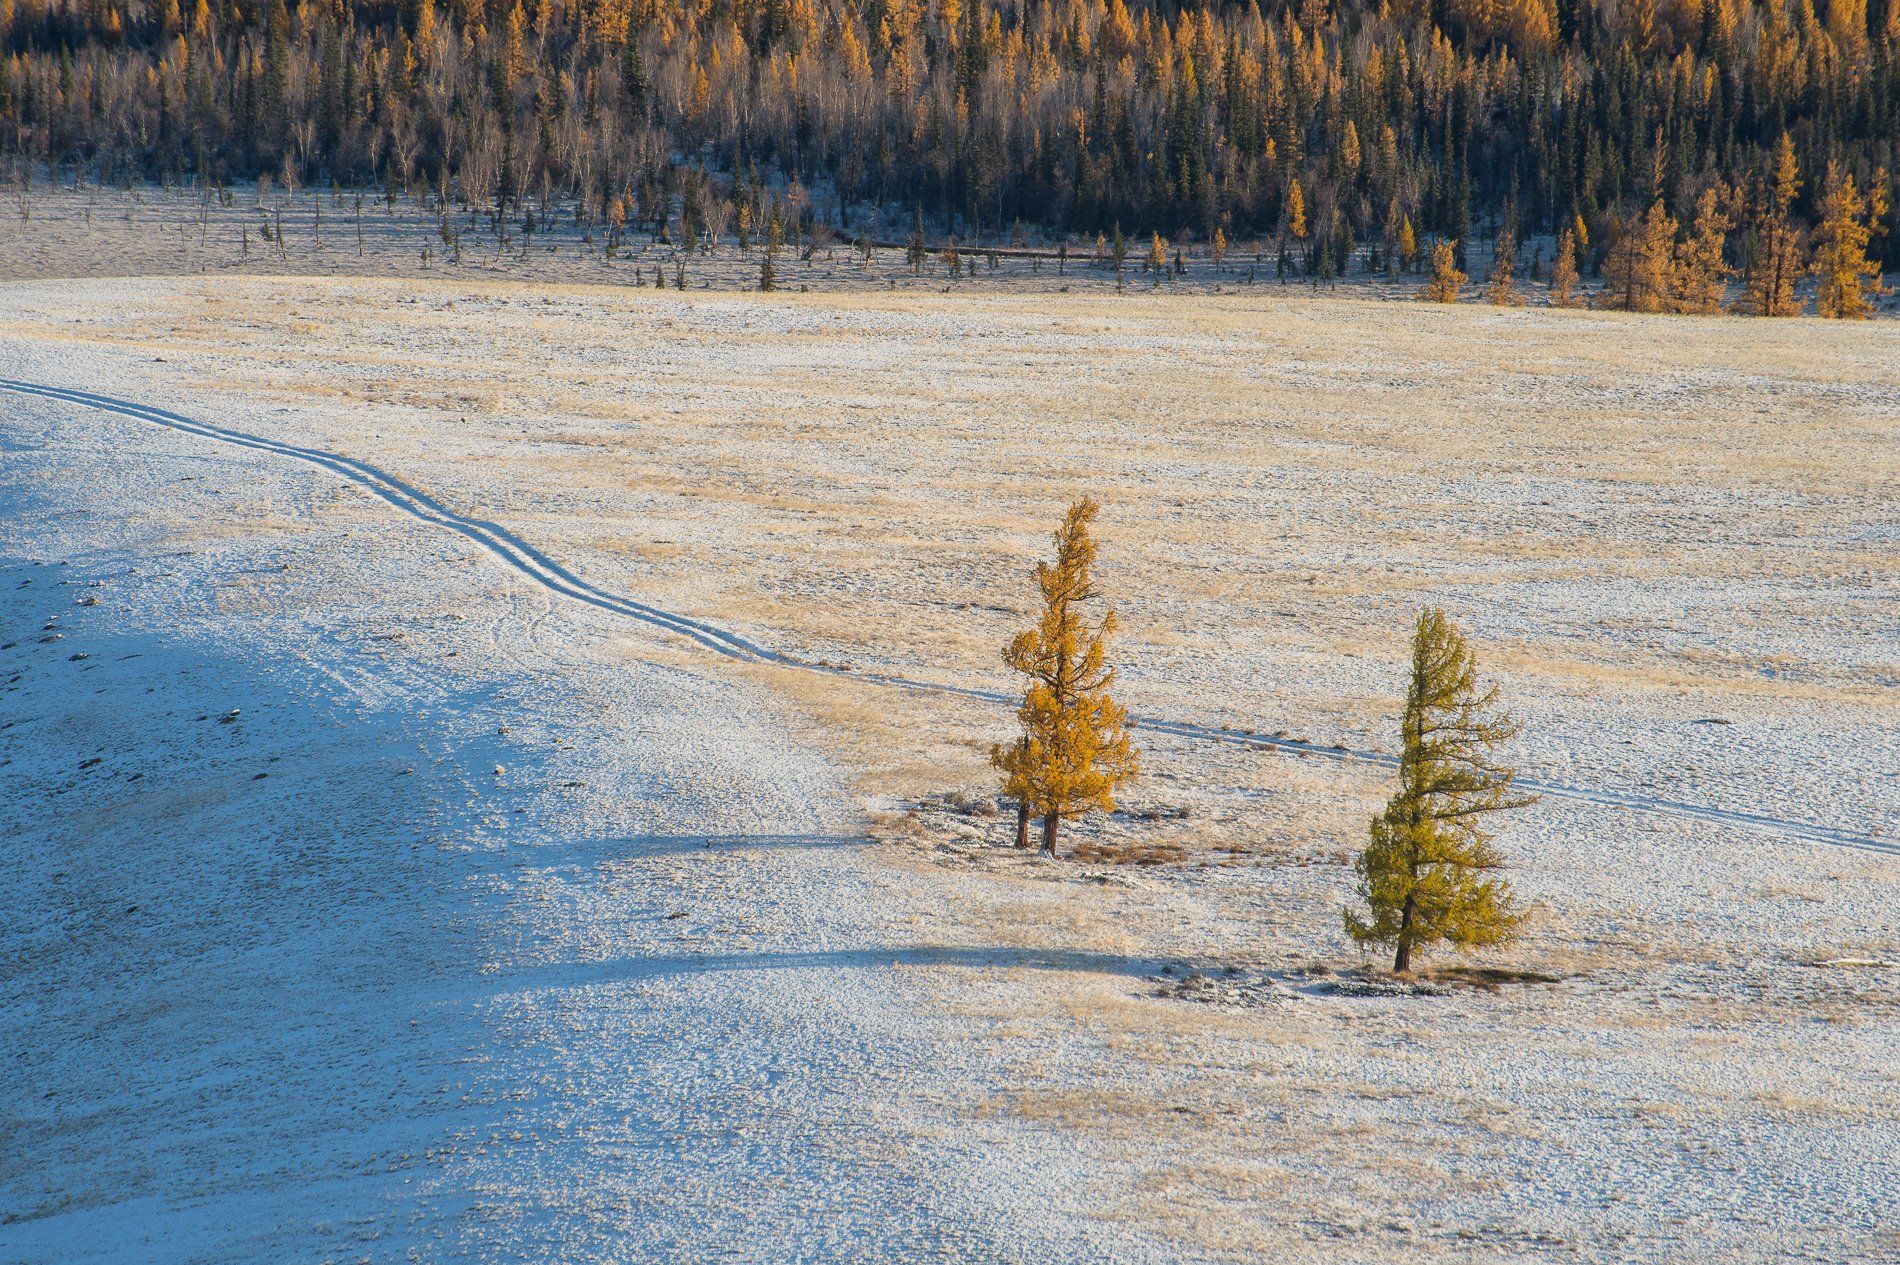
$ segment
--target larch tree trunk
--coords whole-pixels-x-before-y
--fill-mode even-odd
[[[1414,915],[1414,900],[1409,895],[1404,902],[1396,945],[1394,972],[1398,974],[1405,974],[1409,972],[1412,943],[1411,929]]]

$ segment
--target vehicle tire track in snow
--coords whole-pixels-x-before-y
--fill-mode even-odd
[[[951,685],[798,658],[769,648],[712,623],[669,612],[611,592],[586,581],[530,543],[498,524],[458,513],[411,484],[368,463],[325,450],[295,445],[200,421],[170,411],[92,392],[0,378],[0,390],[78,405],[125,416],[181,432],[318,466],[363,488],[411,516],[458,533],[482,545],[509,566],[553,592],[690,639],[713,652],[739,661],[797,668],[917,692],[961,697],[1008,706],[1016,700],[1003,692]],[[1721,824],[1757,828],[1809,843],[1861,849],[1900,857],[1900,843],[1810,822],[1535,778],[1518,778],[1515,785],[1527,791],[1590,804]],[[1151,717],[1130,717],[1133,729],[1190,740],[1290,752],[1346,762],[1396,766],[1396,758],[1386,754]]]
[[[58,400],[139,419],[174,430],[317,465],[347,479],[416,518],[455,531],[483,545],[513,567],[545,587],[594,606],[680,634],[728,657],[757,662],[786,662],[790,660],[723,629],[611,594],[577,577],[524,540],[496,524],[459,514],[405,481],[363,462],[323,450],[302,447],[194,420],[172,412],[88,392],[1,379],[0,390]]]

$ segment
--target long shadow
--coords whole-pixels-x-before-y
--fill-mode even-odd
[[[620,836],[515,847],[497,855],[506,860],[506,868],[557,868],[576,865],[591,865],[606,861],[636,861],[680,856],[759,852],[778,850],[840,850],[869,846],[870,840],[860,835],[762,833],[758,834],[700,834]]]
[[[902,967],[1011,968],[1130,977],[1156,975],[1167,965],[1190,969],[1220,969],[1193,960],[1066,949],[1028,949],[1000,946],[923,945],[864,947],[829,950],[742,953],[672,954],[624,958],[606,962],[532,967],[495,981],[495,992],[511,992],[716,974],[770,971],[876,971]]]
[[[736,852],[774,850],[858,848],[868,846],[871,840],[861,835],[801,834],[763,834],[716,834],[648,835],[602,840],[597,844],[579,846],[575,849],[635,858],[708,852]]]

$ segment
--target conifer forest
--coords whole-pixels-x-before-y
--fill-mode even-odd
[[[1711,191],[1724,207],[1723,250],[1744,265],[1774,216],[1777,144],[1787,136],[1800,174],[1789,208],[1797,225],[1819,225],[1830,188],[1850,177],[1875,206],[1891,203],[1900,130],[1900,0],[1409,0],[1193,5],[1088,0],[451,0],[297,0],[0,0],[0,155],[37,167],[121,180],[382,185],[472,207],[566,204],[583,220],[716,235],[762,233],[767,188],[786,190],[790,212],[854,235],[922,215],[935,231],[997,242],[1029,230],[1056,237],[1160,233],[1177,242],[1294,237],[1309,267],[1344,270],[1365,242],[1397,252],[1401,234],[1465,239],[1571,231],[1602,248],[1654,208],[1687,227]],[[1874,258],[1900,261],[1900,234],[1874,233]]]

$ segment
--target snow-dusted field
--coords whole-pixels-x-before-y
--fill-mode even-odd
[[[1900,337],[1893,328],[1218,299],[744,298],[447,283],[197,279],[12,285],[0,291],[0,377],[91,391],[371,465],[444,510],[384,498],[330,465],[67,402],[0,391],[0,798],[5,1129],[0,1131],[0,1258],[159,1259],[1776,1260],[1900,1260],[1900,565]],[[1124,613],[1127,696],[1143,715],[1388,750],[1404,626],[1422,600],[1450,607],[1528,724],[1519,759],[1554,791],[1504,832],[1534,928],[1503,963],[1560,976],[1553,984],[1435,997],[1345,997],[1314,972],[1355,962],[1338,929],[1349,855],[1385,785],[1380,767],[1151,734],[1130,811],[1077,836],[1096,845],[1180,848],[1164,867],[1031,864],[998,849],[1008,823],[971,811],[1000,708],[787,667],[737,663],[622,611],[631,599],[799,657],[948,684],[1007,689],[995,653],[1027,604],[1023,572],[1068,496],[1087,487],[1106,500],[1102,580]],[[594,605],[549,590],[544,569],[453,528],[484,520],[613,599]],[[1158,994],[1161,967],[1210,974],[1218,1005]]]
[[[10,1261],[1053,1259],[1166,1259],[1133,1230],[1080,1217],[1095,1181],[1052,1140],[972,1119],[957,1103],[1005,1088],[1004,1063],[920,1002],[919,984],[945,969],[982,972],[996,954],[948,949],[906,925],[933,893],[899,889],[865,864],[861,817],[821,758],[794,741],[759,686],[721,679],[654,635],[515,580],[464,539],[402,520],[318,474],[92,413],[1,398],[0,833],[6,840],[0,991],[6,1090],[0,1141],[0,1258]]]

